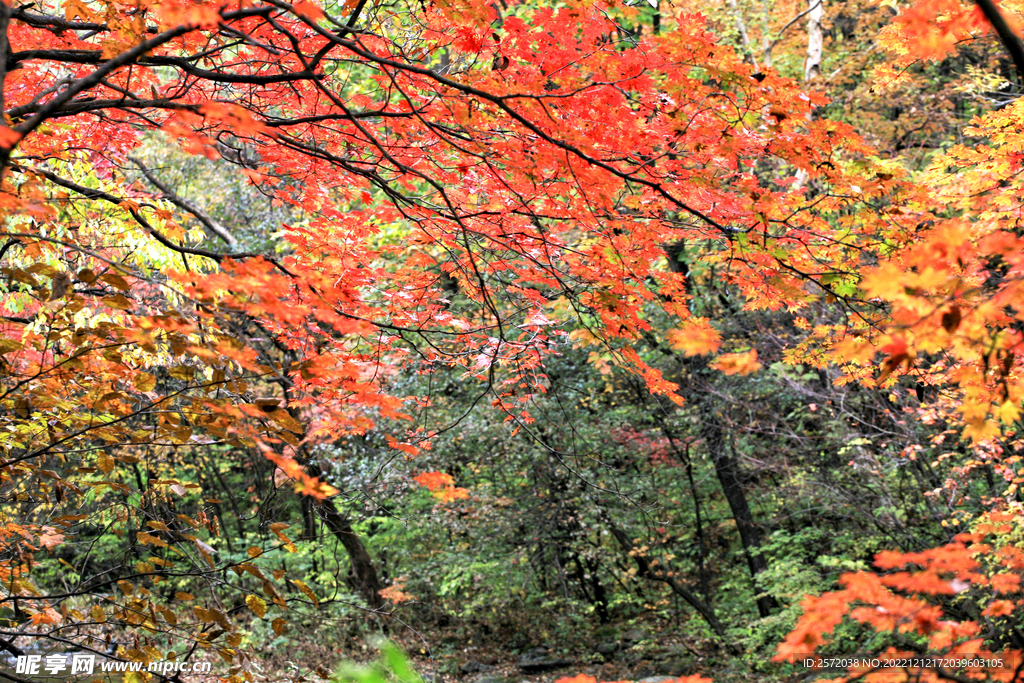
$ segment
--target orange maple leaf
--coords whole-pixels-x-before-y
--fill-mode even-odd
[[[433,492],[433,496],[444,502],[453,502],[458,499],[464,499],[469,498],[469,493],[467,489],[451,486],[447,486],[440,490]]]
[[[1012,601],[1006,600],[995,600],[985,609],[983,613],[985,616],[996,617],[1009,615],[1013,613],[1016,604]]]
[[[314,3],[306,0],[297,3],[292,6],[292,11],[297,15],[312,21],[318,21],[325,16],[323,9]]]
[[[753,373],[760,369],[761,365],[757,359],[757,352],[755,348],[749,351],[741,353],[727,353],[721,355],[710,365],[728,375],[744,375]]]
[[[712,353],[718,350],[721,344],[721,335],[712,327],[708,321],[702,319],[698,320],[689,320],[679,329],[670,330],[667,334],[672,349],[683,351],[686,356],[694,356]]]
[[[454,484],[454,479],[448,474],[436,471],[430,472],[423,472],[412,479],[432,492],[433,492],[445,486],[450,486]]]

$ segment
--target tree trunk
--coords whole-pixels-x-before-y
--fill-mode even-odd
[[[317,511],[331,532],[343,545],[350,559],[353,579],[356,588],[371,608],[378,609],[384,605],[380,594],[382,586],[372,560],[362,541],[352,528],[350,520],[340,511],[331,499],[316,502]]]
[[[305,495],[302,500],[302,508],[304,520],[304,534],[309,536],[311,531],[315,531],[312,516],[308,512],[315,512],[325,523],[329,531],[340,541],[349,557],[351,565],[351,582],[370,607],[375,610],[381,608],[385,602],[379,593],[384,587],[381,583],[371,557],[361,539],[352,528],[350,520],[331,499],[317,500]],[[323,477],[323,471],[314,459],[310,458],[304,447],[300,447],[297,454],[302,463],[306,474],[319,479]],[[291,406],[290,395],[291,385],[288,379],[280,382],[284,395],[287,412],[295,420],[301,422],[301,415],[298,409]],[[294,362],[294,357],[288,357],[289,365]]]
[[[750,40],[745,21],[741,9],[739,8],[737,0],[728,0],[728,4],[731,12],[740,41],[745,58],[752,63],[756,71],[761,70],[751,48]]]
[[[303,496],[301,504],[303,523],[303,537],[307,539],[313,539],[317,537],[316,520],[313,499],[308,496]]]
[[[808,82],[820,75],[823,52],[823,33],[822,24],[824,16],[824,0],[809,0],[810,5],[807,16],[808,43],[807,56],[804,67],[804,82]],[[806,184],[809,178],[808,172],[800,168],[795,175],[796,181],[793,186],[794,190],[801,188]]]
[[[685,452],[686,457],[685,468],[695,509],[695,528],[698,544],[698,574],[701,593],[706,601],[710,602],[710,578],[707,567],[707,545],[702,518],[700,498],[693,472],[692,458],[687,445]]]
[[[756,591],[757,575],[767,569],[767,564],[760,550],[761,541],[760,532],[753,518],[739,474],[737,464],[725,441],[722,425],[710,409],[705,412],[705,422],[703,430],[703,437],[739,533],[751,575],[754,579]],[[759,595],[756,600],[758,611],[761,617],[766,617],[779,606],[770,595]]]
[[[684,465],[690,489],[691,497],[694,505],[696,538],[698,546],[698,576],[701,595],[708,604],[712,604],[710,592],[710,577],[707,565],[708,548],[701,511],[701,501],[693,470],[693,462],[689,444],[679,445],[680,441],[675,431],[664,418],[664,414],[659,411],[655,417],[662,433],[668,438],[671,449],[677,460]]]
[[[822,24],[824,16],[824,0],[809,0],[810,6],[807,17],[808,43],[807,57],[804,70],[804,81],[808,82],[820,75],[820,70],[823,51],[823,33]]]

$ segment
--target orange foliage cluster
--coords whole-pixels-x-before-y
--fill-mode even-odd
[[[1024,102],[979,117],[967,131],[978,143],[950,148],[917,177],[879,159],[850,126],[813,115],[828,100],[722,46],[702,15],[676,12],[665,32],[620,39],[620,20],[636,20],[637,10],[589,0],[530,4],[501,16],[490,0],[419,4],[409,44],[384,30],[352,31],[354,16],[324,17],[324,8],[311,1],[212,3],[195,0],[42,1],[9,9],[0,134],[3,300],[0,486],[61,501],[89,490],[122,490],[114,471],[138,462],[141,448],[170,449],[212,444],[262,449],[301,493],[324,499],[336,493],[310,465],[310,448],[387,423],[390,447],[412,458],[433,436],[406,423],[425,398],[403,395],[387,381],[400,373],[456,367],[468,382],[481,382],[509,422],[528,426],[530,399],[545,390],[544,361],[564,343],[587,345],[677,403],[676,388],[638,350],[656,331],[687,356],[718,353],[712,367],[736,375],[759,371],[757,349],[729,347],[708,321],[690,312],[685,275],[666,263],[666,244],[710,244],[707,258],[753,310],[800,312],[810,306],[834,306],[836,323],[815,327],[787,361],[843,367],[845,381],[888,387],[905,375],[947,389],[946,414],[963,422],[963,434],[982,448],[1013,427],[1024,399],[1024,237],[1020,236]],[[978,591],[988,619],[1014,613],[1019,556],[1011,543],[998,545],[986,566],[981,529],[949,546],[910,556],[880,556],[882,569],[917,563],[919,570],[845,576],[843,590],[805,601],[806,614],[781,654],[818,646],[844,615],[883,631],[919,636],[947,653],[979,648],[977,623],[946,619],[936,597]],[[133,150],[157,132],[193,155],[238,156],[242,174],[278,202],[300,209],[305,219],[282,227],[275,254],[213,249],[178,224],[172,207],[143,183],[123,184]],[[987,30],[976,10],[955,0],[924,0],[904,10],[882,37],[901,65],[946,54],[961,40]],[[59,547],[77,520],[56,519],[48,523],[4,526],[0,578],[13,594],[36,598],[25,553]],[[415,479],[445,503],[469,496],[446,473],[424,472]],[[139,590],[121,616],[141,626],[157,619]],[[71,620],[40,599],[30,605],[37,624]],[[365,81],[351,88],[347,64]],[[771,179],[754,172],[765,165],[779,170]],[[156,483],[182,496],[182,483]],[[254,396],[270,385],[281,395]]]
[[[970,675],[984,674],[985,680],[1015,681],[1024,667],[1024,653],[1018,650],[990,651],[984,644],[985,622],[1006,617],[1017,618],[1024,602],[1021,596],[1021,572],[1024,568],[1024,550],[1018,545],[1024,519],[1019,513],[992,513],[971,532],[959,534],[953,543],[926,551],[909,553],[881,552],[874,561],[882,574],[867,572],[848,573],[839,578],[843,589],[803,599],[803,613],[795,629],[779,647],[774,660],[782,662],[811,653],[828,642],[828,638],[838,624],[848,618],[871,627],[875,632],[892,635],[894,644],[876,656],[881,660],[924,659],[971,662],[963,671]],[[917,666],[911,672],[902,666],[882,667],[866,676],[869,681],[948,680],[944,666]],[[977,613],[981,620],[964,620],[946,615],[948,611]],[[866,673],[860,668],[851,668],[851,675],[859,677]]]
[[[431,492],[433,496],[444,502],[452,502],[459,499],[464,499],[469,497],[469,493],[465,488],[454,487],[454,480],[449,474],[438,472],[424,472],[414,477],[414,481],[425,487]]]

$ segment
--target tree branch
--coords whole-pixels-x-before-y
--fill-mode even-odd
[[[87,198],[101,200],[118,206],[128,211],[138,224],[149,234],[161,244],[177,253],[207,257],[219,263],[226,259],[263,258],[289,277],[296,277],[293,273],[283,266],[277,259],[263,254],[252,252],[231,253],[227,254],[175,244],[151,225],[138,208],[125,204],[124,200],[101,190],[83,186],[61,177],[47,170],[34,167],[24,167],[12,165],[13,170],[24,173],[35,173],[64,188],[75,192]]]
[[[134,63],[156,48],[176,38],[196,30],[195,25],[181,25],[163,32],[104,62],[88,76],[78,79],[28,119],[14,129],[24,138],[46,120],[52,112],[58,110],[77,95],[99,84],[106,76],[120,68]],[[221,18],[225,21],[269,14],[277,9],[271,5],[262,5],[255,7],[221,13]],[[0,169],[7,165],[13,148],[0,149]]]
[[[4,88],[4,82],[7,74],[7,70],[5,65],[6,57],[10,51],[10,44],[8,34],[8,30],[11,18],[12,12],[11,6],[0,0],[0,61],[5,62],[0,64],[0,113],[4,108],[5,99]]]
[[[1015,34],[1005,20],[998,8],[992,0],[975,0],[975,2],[993,28],[1012,58],[1019,77],[1024,79],[1024,48],[1019,37]]]
[[[214,219],[202,208],[179,196],[168,186],[159,180],[144,163],[133,155],[127,158],[138,167],[149,182],[163,193],[164,198],[176,206],[192,215],[211,233],[216,236],[232,248],[237,247],[237,239],[221,224]]]

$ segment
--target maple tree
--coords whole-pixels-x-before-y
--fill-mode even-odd
[[[982,675],[985,680],[1015,681],[1024,669],[1018,644],[994,654],[983,643],[1010,623],[1021,602],[1013,597],[1020,591],[1020,548],[1011,540],[1019,530],[1019,516],[996,512],[982,520],[971,532],[959,534],[952,544],[915,553],[884,552],[876,557],[876,567],[890,572],[881,576],[863,571],[842,576],[843,589],[815,597],[808,597],[803,604],[804,613],[796,628],[779,647],[776,660],[783,661],[811,653],[823,644],[838,623],[848,616],[889,637],[886,648],[880,648],[877,663],[867,659],[850,667],[851,677],[836,680],[957,680],[957,675]],[[911,571],[894,571],[910,566],[916,566]],[[969,613],[974,619],[962,618]]]
[[[682,404],[680,387],[637,349],[659,343],[731,376],[761,370],[757,346],[725,340],[708,318],[692,311],[692,251],[754,311],[789,311],[808,334],[786,354],[789,362],[842,367],[840,382],[896,391],[903,376],[944,391],[931,418],[963,422],[965,435],[985,455],[959,474],[988,462],[1013,481],[1015,458],[1002,448],[1020,414],[1020,277],[1018,104],[983,115],[970,131],[987,144],[952,147],[916,176],[894,159],[878,159],[848,124],[815,115],[828,99],[721,43],[698,14],[664,12],[656,32],[628,30],[642,10],[603,2],[368,4],[103,0],[0,5],[3,46],[0,146],[4,295],[0,482],[7,497],[0,582],[36,635],[99,651],[90,627],[114,617],[139,634],[124,657],[159,659],[145,634],[164,633],[220,652],[235,679],[249,676],[242,635],[217,596],[185,613],[157,599],[168,577],[234,575],[241,604],[280,635],[287,628],[289,603],[320,604],[316,592],[300,579],[259,564],[265,548],[250,547],[245,560],[220,559],[209,539],[227,532],[205,508],[178,513],[177,502],[207,494],[181,474],[209,453],[257,453],[331,528],[352,559],[360,592],[371,610],[405,598],[400,587],[384,590],[364,547],[339,509],[319,448],[381,428],[396,458],[428,451],[440,430],[417,421],[431,397],[404,393],[398,376],[454,371],[479,388],[475,399],[502,412],[514,433],[534,434],[531,404],[549,388],[546,360],[571,343],[593,350],[596,365],[629,373],[666,402]],[[194,198],[177,194],[139,148],[172,144],[190,154],[217,158],[291,214],[272,241],[250,251]],[[58,550],[94,520],[74,512],[85,497],[108,505],[101,520],[132,540],[135,568],[63,593],[40,591],[31,578],[36,555]],[[942,55],[990,26],[979,12],[957,3],[928,1],[911,7],[883,31],[883,46],[902,54],[895,68]],[[449,472],[436,471],[413,477],[445,505],[470,495]],[[723,636],[712,608],[677,581],[673,588]],[[277,550],[294,552],[294,536],[281,522],[269,526]],[[757,534],[741,525],[753,575],[760,572]],[[83,611],[75,600],[114,586],[122,593]],[[866,589],[842,599],[898,600]],[[831,322],[811,324],[809,311],[827,306]],[[878,87],[898,87],[901,73],[885,71]],[[809,616],[800,634],[826,628]]]

